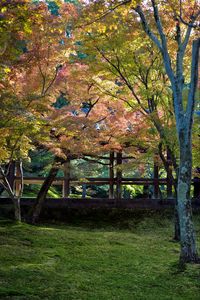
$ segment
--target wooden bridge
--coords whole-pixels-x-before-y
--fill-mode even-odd
[[[174,204],[173,193],[173,180],[171,168],[169,168],[166,178],[159,178],[159,167],[154,161],[153,172],[153,178],[145,178],[123,177],[121,168],[119,167],[123,164],[123,159],[129,159],[129,157],[122,157],[122,153],[116,153],[111,152],[110,156],[102,158],[109,160],[108,166],[109,166],[109,178],[84,178],[83,180],[79,180],[70,176],[70,161],[67,161],[64,165],[63,172],[64,176],[55,178],[52,183],[52,185],[58,185],[62,186],[62,194],[61,198],[47,198],[43,206],[54,207],[72,207],[76,208],[109,207],[134,208],[138,207],[145,208],[155,208],[172,206]],[[86,197],[86,193],[78,198],[70,198],[70,190],[72,186],[103,186],[108,185],[108,198],[96,198]],[[143,186],[143,190],[151,186],[152,193],[151,197],[146,193],[141,194],[139,199],[131,199],[123,198],[122,190],[124,185],[138,185]],[[21,180],[18,170],[14,167],[8,178],[10,183],[15,189],[17,193],[20,190]],[[25,176],[23,179],[24,184],[38,184],[42,185],[45,181],[45,177],[29,177]],[[26,206],[34,204],[35,198],[22,197],[21,204]],[[164,200],[160,192],[160,187],[161,185],[166,187]],[[8,201],[10,200],[1,198],[0,201],[1,204],[10,202]],[[200,202],[196,198],[193,202],[197,204]],[[114,164],[116,162],[117,169],[114,169]]]

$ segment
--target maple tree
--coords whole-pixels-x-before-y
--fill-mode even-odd
[[[15,3],[8,3],[4,1],[0,11],[3,13],[3,41],[5,46],[1,54],[1,59],[5,62],[2,68],[1,89],[1,131],[2,135],[1,160],[1,164],[10,161],[23,158],[28,156],[28,152],[35,144],[45,142],[49,139],[49,135],[50,127],[47,116],[58,93],[58,91],[52,87],[56,80],[60,67],[61,62],[60,55],[64,58],[67,52],[67,47],[62,45],[69,42],[66,36],[66,23],[74,12],[73,5],[64,3],[60,8],[60,13],[62,13],[62,18],[52,15],[45,3],[35,3],[15,1]],[[23,189],[23,176],[21,166],[21,192],[17,195],[14,187],[12,189],[8,182],[5,170],[1,167],[1,174],[3,177],[3,184],[15,204],[15,218],[20,221],[21,217],[20,210],[20,199]],[[26,47],[25,51],[20,47],[16,49],[15,41],[24,41]],[[23,16],[23,20],[22,24],[14,28],[9,25],[18,22]],[[14,32],[14,38],[10,40],[10,36],[12,29]],[[8,43],[11,48],[8,56],[7,51]],[[12,46],[14,50],[12,55]]]
[[[151,1],[101,1],[95,2],[91,1],[85,3],[85,8],[87,12],[85,24],[89,26],[88,35],[93,38],[93,31],[91,28],[96,22],[96,28],[94,32],[98,32],[100,36],[103,32],[107,38],[113,29],[118,35],[123,21],[128,19],[127,28],[133,24],[137,26],[139,34],[150,39],[160,54],[165,71],[170,83],[172,103],[175,117],[176,130],[179,147],[179,157],[177,191],[177,195],[181,240],[181,260],[190,262],[198,261],[194,231],[191,216],[190,187],[191,183],[192,157],[192,142],[191,144],[193,118],[195,98],[195,90],[197,85],[199,40],[197,36],[198,19],[200,12],[197,1],[168,1],[165,3],[153,0]],[[112,63],[106,55],[107,47],[100,51],[104,59],[112,65]],[[189,90],[187,100],[184,99],[185,82],[189,82]],[[191,68],[191,74],[188,73],[188,53],[192,56]],[[117,64],[119,74],[120,68],[125,72],[119,62],[115,52],[115,60]],[[138,40],[133,34],[130,38],[133,42]],[[187,45],[190,50],[186,52]],[[193,39],[193,46],[190,47]],[[109,21],[106,21],[108,16]],[[116,64],[114,67],[116,71]]]
[[[30,139],[28,138],[29,134],[27,131],[28,112],[26,108],[27,103],[24,103],[22,98],[17,91],[15,83],[13,80],[17,73],[17,67],[19,69],[19,57],[25,50],[25,43],[24,39],[28,37],[31,32],[31,26],[36,18],[40,17],[39,7],[32,6],[29,1],[24,1],[22,2],[17,0],[15,1],[1,1],[0,8],[0,29],[1,35],[0,40],[1,44],[0,57],[0,68],[1,106],[0,110],[1,116],[1,134],[1,153],[0,170],[4,187],[13,201],[15,209],[15,216],[16,220],[21,221],[20,200],[23,190],[23,178],[21,162],[21,156],[26,155],[29,148]],[[20,191],[15,191],[15,188],[10,183],[7,177],[9,173],[9,169],[12,164],[13,159],[17,159],[21,176],[21,187]],[[8,161],[8,168],[6,171],[2,166]],[[33,123],[30,119],[30,130],[33,129]]]
[[[31,25],[35,17],[36,13],[39,18],[39,11],[32,6],[28,0],[22,1],[16,0],[10,1],[2,0],[0,4],[0,66],[0,78],[3,78],[9,71],[11,66],[16,63],[18,59],[20,54],[22,54],[25,49],[25,40],[28,36],[31,31]]]
[[[177,11],[172,7],[173,3],[169,7],[174,15],[175,42],[177,43],[176,50],[176,55],[174,60],[175,66],[174,69],[171,62],[173,58],[168,49],[166,37],[162,24],[157,3],[152,0],[152,5],[156,27],[159,35],[159,39],[152,33],[141,7],[137,6],[135,11],[139,14],[144,30],[161,52],[165,69],[170,81],[173,94],[173,104],[176,123],[176,128],[179,145],[179,165],[177,191],[178,210],[180,225],[181,249],[180,259],[185,262],[198,262],[198,256],[195,242],[195,238],[193,226],[191,218],[191,209],[190,190],[191,182],[192,160],[192,127],[194,110],[195,96],[195,92],[197,84],[198,72],[198,59],[200,44],[200,39],[193,40],[190,82],[187,103],[184,107],[183,98],[184,83],[183,62],[186,49],[188,44],[192,29],[195,24],[197,18],[200,14],[200,10],[195,3],[190,3],[188,11],[187,2],[183,3],[187,5],[184,8],[181,3]],[[186,25],[181,23],[183,18],[187,18]],[[186,12],[184,17],[182,11]],[[178,18],[180,15],[180,21]]]
[[[97,96],[93,94],[94,102],[93,104],[90,95],[88,101],[86,95],[89,87],[85,84],[84,89],[76,89],[80,82],[74,77],[72,68],[79,67],[68,62],[70,54],[73,48],[69,38],[66,35],[66,25],[70,16],[76,14],[72,5],[64,5],[58,13],[62,14],[62,18],[51,14],[44,3],[39,4],[40,16],[32,25],[26,44],[26,50],[20,57],[16,66],[9,71],[7,76],[2,82],[3,91],[1,96],[6,105],[2,109],[4,124],[2,122],[2,129],[7,129],[8,136],[4,136],[3,144],[6,156],[4,160],[19,158],[27,155],[30,148],[35,144],[41,145],[52,151],[56,156],[55,160],[64,162],[63,156],[66,160],[70,151],[75,155],[80,155],[92,148],[87,145],[92,145],[98,152],[99,140],[105,146],[109,143],[104,141],[105,133],[98,134],[94,124],[101,122],[96,115],[96,121],[88,119],[89,110],[85,116],[80,114],[78,118],[72,112],[79,108],[82,103],[83,99],[91,105],[91,109],[97,101]],[[72,104],[58,112],[52,105],[60,93],[66,93],[60,90],[64,88],[67,80],[67,93],[73,95],[73,99]],[[50,181],[43,184],[46,192],[58,170],[57,166],[54,171]],[[19,208],[19,203],[22,190],[20,194],[17,198],[18,206],[18,219],[20,219]],[[56,127],[56,137],[54,140],[52,132],[55,125]],[[12,100],[9,103],[13,109],[9,110],[8,103],[8,97]],[[80,65],[79,66],[85,73],[85,68]],[[73,91],[69,92],[72,85]],[[9,145],[5,144],[9,139]],[[9,152],[9,146],[13,149]],[[14,193],[9,195],[15,197]],[[69,75],[73,75],[71,80]],[[80,92],[83,96],[80,98]],[[6,176],[4,176],[5,181],[6,183]]]
[[[65,161],[77,158],[85,158],[85,155],[96,156],[103,153],[106,153],[111,150],[121,151],[125,137],[121,140],[122,135],[130,136],[130,131],[128,127],[131,123],[135,123],[137,116],[124,108],[123,103],[113,103],[105,93],[101,93],[91,80],[90,75],[90,71],[86,65],[78,63],[74,63],[70,66],[69,64],[64,65],[60,71],[57,79],[57,83],[63,95],[66,94],[68,98],[68,104],[59,109],[55,109],[49,117],[53,130],[51,136],[53,140],[43,145],[55,154],[55,160],[51,170],[43,185],[38,195],[33,214],[33,223],[38,219],[42,204],[46,196],[48,190],[58,171],[58,169]],[[131,132],[137,133],[139,126]]]
[[[2,119],[1,126],[2,135],[1,144],[1,163],[20,159],[20,167],[22,158],[28,156],[28,151],[35,145],[41,145],[52,151],[56,156],[55,160],[64,162],[70,154],[80,157],[84,153],[97,153],[106,151],[113,148],[118,150],[122,148],[120,139],[122,134],[127,131],[127,126],[131,126],[131,114],[123,109],[119,103],[117,110],[107,98],[99,104],[99,98],[104,96],[97,88],[94,92],[91,74],[87,73],[87,67],[85,63],[74,64],[73,57],[73,37],[69,27],[71,16],[76,17],[76,8],[71,4],[58,1],[57,11],[52,13],[45,2],[37,2],[33,4],[28,1],[21,2],[16,0],[12,3],[3,0],[1,6],[2,42],[1,61],[5,63],[2,65],[1,96],[2,103],[1,110]],[[58,111],[52,105],[60,94],[68,97],[71,102],[68,106]],[[1,171],[4,179],[4,185],[12,198],[16,199],[15,190],[11,190],[5,172],[2,167]],[[20,199],[23,189],[23,178],[21,166],[21,192],[17,195],[18,211],[16,218],[20,219]],[[52,180],[44,183],[46,192]],[[84,105],[89,106],[88,112],[83,113]],[[58,167],[52,172],[56,175]],[[127,115],[130,123],[127,124]],[[52,133],[55,126],[56,132]],[[123,110],[125,114],[119,114]],[[120,125],[119,120],[124,126]],[[86,72],[88,77],[86,80]]]

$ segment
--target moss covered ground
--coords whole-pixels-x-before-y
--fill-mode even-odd
[[[192,265],[182,266],[178,265],[179,251],[179,245],[172,241],[173,229],[172,218],[154,213],[137,217],[133,215],[120,216],[114,213],[107,219],[89,218],[85,215],[81,218],[76,217],[64,224],[42,224],[35,226],[24,224],[19,225],[4,219],[0,220],[0,299],[25,300],[47,299],[64,300],[109,300],[113,299],[130,300],[149,300],[180,299],[191,300],[200,299],[200,265]],[[197,236],[200,232],[200,216],[195,216]]]

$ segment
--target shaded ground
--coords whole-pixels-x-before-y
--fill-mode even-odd
[[[146,299],[150,300],[175,299],[200,299],[200,265],[189,265],[185,268],[177,265],[179,254],[179,245],[171,241],[173,226],[171,220],[155,213],[151,213],[135,218],[129,214],[125,216],[114,214],[108,218],[116,221],[110,222],[104,218],[95,222],[94,217],[82,218],[71,218],[70,224],[32,226],[24,224],[18,225],[4,220],[0,220],[0,299],[25,300],[47,299],[66,300],[98,300],[125,299],[129,300]],[[196,216],[198,235],[200,231],[200,217]]]

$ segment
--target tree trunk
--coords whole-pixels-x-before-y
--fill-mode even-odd
[[[166,169],[167,175],[167,198],[174,198],[175,203],[174,210],[174,241],[180,241],[180,225],[178,212],[177,193],[177,177],[178,173],[176,161],[172,151],[168,145],[167,150],[167,162],[166,160],[167,165]],[[174,179],[173,177],[172,168],[173,166],[176,173],[176,178]],[[175,199],[172,192],[172,186],[174,186],[175,195]]]
[[[159,155],[164,165],[167,175],[167,198],[171,198],[173,197],[172,192],[172,184],[174,187],[175,192],[175,196],[174,219],[174,235],[173,240],[178,241],[180,241],[180,228],[178,212],[177,203],[177,185],[178,167],[176,161],[176,159],[170,147],[168,145],[167,148],[167,160],[165,157],[163,153],[162,146],[162,142],[160,142],[159,145]],[[173,177],[172,168],[173,167],[176,173],[176,178]],[[163,138],[164,134],[162,132],[161,138]]]
[[[3,186],[7,192],[9,196],[9,197],[12,201],[14,206],[14,217],[17,222],[21,222],[21,210],[20,201],[23,191],[23,176],[22,163],[20,160],[17,165],[18,169],[17,172],[17,176],[21,177],[21,181],[20,188],[17,194],[16,189],[16,184],[14,184],[15,180],[15,161],[14,163],[13,161],[9,163],[8,168],[8,174],[4,171],[1,165],[0,166],[0,173],[2,177],[3,182]]]
[[[15,219],[17,222],[21,222],[21,211],[20,202],[20,198],[15,198],[13,199],[14,207],[14,211]]]
[[[195,234],[192,219],[192,210],[190,196],[191,175],[192,165],[192,159],[191,146],[190,139],[188,142],[187,138],[183,138],[183,136],[179,136],[179,141],[181,146],[180,149],[180,161],[178,178],[177,193],[178,211],[180,226],[180,240],[181,246],[180,261],[184,263],[187,262],[192,262],[194,263],[199,261],[197,251],[195,238]]]
[[[36,202],[33,208],[32,216],[32,220],[31,221],[33,224],[37,222],[39,218],[39,216],[41,212],[42,206],[45,200],[49,189],[57,174],[59,169],[57,165],[58,159],[56,157],[53,165],[41,188],[37,196]]]

